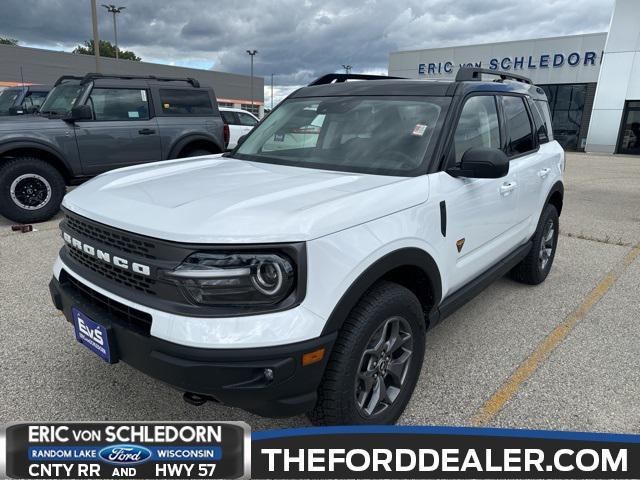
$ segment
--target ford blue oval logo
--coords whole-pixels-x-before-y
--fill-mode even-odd
[[[98,456],[103,460],[108,463],[116,465],[130,465],[139,464],[149,460],[152,455],[150,450],[141,446],[130,444],[119,444],[106,447],[102,449],[98,452]]]

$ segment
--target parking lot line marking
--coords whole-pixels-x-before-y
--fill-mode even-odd
[[[584,299],[582,303],[566,317],[564,321],[553,330],[537,347],[530,355],[516,370],[511,376],[478,411],[471,419],[471,423],[475,426],[482,426],[488,424],[503,409],[505,405],[518,391],[522,384],[530,378],[561,342],[565,340],[578,323],[582,320],[598,301],[603,298],[617,280],[640,254],[640,243],[627,253],[623,259],[621,264],[607,274]]]

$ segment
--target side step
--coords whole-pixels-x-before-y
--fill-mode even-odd
[[[506,274],[526,257],[532,248],[533,242],[529,241],[514,251],[477,277],[445,298],[441,303],[438,308],[433,310],[430,316],[430,324],[433,325],[450,315],[484,290],[489,285]]]

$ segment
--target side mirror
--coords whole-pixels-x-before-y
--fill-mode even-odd
[[[70,114],[66,119],[67,120],[72,122],[86,120],[93,120],[93,113],[91,107],[88,105],[79,105],[73,107]]]
[[[501,149],[482,147],[468,149],[463,155],[459,167],[451,168],[446,172],[455,177],[480,178],[500,178],[506,176],[509,170],[509,159]]]

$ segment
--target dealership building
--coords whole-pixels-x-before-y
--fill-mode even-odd
[[[136,75],[151,75],[169,77],[191,77],[197,79],[201,85],[213,87],[220,106],[242,108],[262,116],[264,100],[264,78],[255,76],[252,83],[250,76],[152,63],[100,57],[100,73],[107,74]],[[0,88],[24,83],[31,84],[51,85],[62,75],[82,75],[96,71],[95,56],[8,45],[0,45]],[[253,82],[253,96],[250,90]]]
[[[616,0],[608,32],[454,47],[395,52],[390,54],[388,75],[412,78],[437,79],[453,79],[459,66],[474,66],[524,75],[543,88],[547,94],[553,119],[554,136],[567,150],[640,155],[640,0]]]

